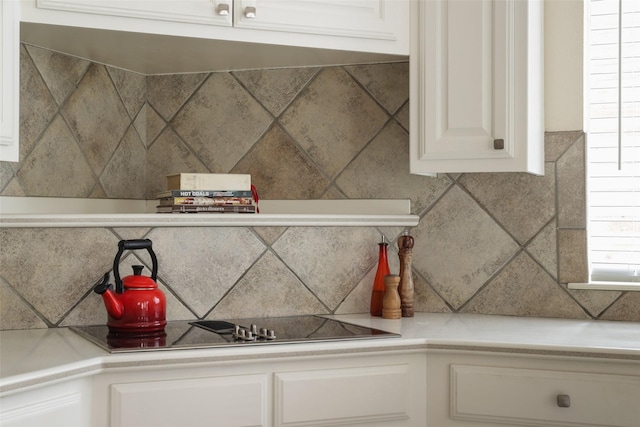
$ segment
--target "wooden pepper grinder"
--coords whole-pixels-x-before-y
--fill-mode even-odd
[[[398,253],[400,264],[400,278],[399,293],[401,300],[401,309],[403,317],[414,317],[414,286],[412,278],[412,249],[414,245],[414,238],[408,234],[408,230],[405,231],[402,236],[399,237],[397,242],[399,251]]]
[[[401,302],[400,296],[398,290],[400,279],[399,275],[385,275],[384,280],[386,290],[383,299],[382,317],[386,319],[399,319],[402,317]]]

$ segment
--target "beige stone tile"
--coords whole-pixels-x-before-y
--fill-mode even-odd
[[[400,62],[398,63],[370,64],[350,66],[344,67],[352,76],[364,86],[367,90],[390,114],[394,114],[409,98],[409,62]]]
[[[21,162],[31,151],[37,142],[37,139],[49,124],[57,112],[57,105],[40,74],[22,45],[20,56],[20,158]]]
[[[69,326],[100,325],[106,324],[108,320],[108,316],[102,297],[94,292],[91,292],[83,297],[69,313],[68,315],[63,318],[59,325],[64,327]],[[111,282],[113,285],[113,276],[111,276]]]
[[[414,311],[417,312],[442,313],[448,313],[452,311],[447,304],[421,276],[413,272],[412,276],[414,285]]]
[[[291,227],[271,246],[276,253],[320,300],[332,311],[334,310],[378,259],[378,243],[380,239],[380,235],[375,229],[367,227]]]
[[[9,182],[4,188],[0,194],[4,196],[10,196],[19,197],[26,196],[17,178],[12,178]]]
[[[146,80],[147,85],[146,92],[147,102],[166,120],[170,120],[203,82],[208,74],[199,73],[195,74],[184,74],[170,75],[148,76]]]
[[[584,137],[580,137],[574,144],[569,147],[561,157],[557,160],[557,182],[558,214],[558,226],[561,228],[584,228],[586,225],[586,182]]]
[[[370,313],[370,308],[373,283],[374,283],[377,267],[376,263],[364,276],[359,282],[354,289],[349,292],[334,311],[334,314]]]
[[[209,171],[184,144],[176,134],[171,129],[167,128],[155,141],[152,146],[148,148],[146,169],[147,179],[147,190],[146,194],[148,199],[156,198],[156,193],[167,190],[167,175],[185,172],[206,173]]]
[[[346,199],[347,199],[343,192],[334,185],[330,185],[330,186],[322,196],[321,199],[325,200]]]
[[[107,70],[131,118],[135,118],[144,104],[146,96],[146,78],[144,75],[116,68],[112,67],[106,67]]]
[[[558,249],[559,279],[560,283],[583,283],[588,281],[587,243],[586,230],[582,229],[559,229],[557,234],[558,244]]]
[[[284,128],[309,155],[331,178],[339,173],[380,130],[388,118],[388,114],[340,67],[324,68],[311,83],[301,93],[282,115],[280,121]]]
[[[545,132],[545,161],[550,162],[556,162],[560,157],[573,143],[585,134],[581,131],[563,131],[559,132]]]
[[[23,329],[42,328],[46,328],[47,324],[40,319],[37,315],[11,288],[0,276],[0,318],[1,319],[0,326],[1,330]]]
[[[146,101],[140,109],[134,119],[133,125],[140,139],[143,143],[146,149],[147,143],[147,106]]]
[[[613,291],[574,290],[570,289],[569,290],[567,284],[560,284],[563,288],[567,289],[568,293],[593,317],[597,317],[621,295],[621,292]]]
[[[38,144],[26,159],[22,162],[21,167],[17,174],[25,193],[30,196],[87,197],[95,184],[95,178],[92,172],[62,117],[57,116],[43,135]]]
[[[61,105],[74,90],[76,90],[76,86],[87,70],[91,63],[88,61],[75,57],[59,53],[34,46],[28,45],[26,48],[42,76],[58,105]]]
[[[542,265],[549,274],[556,280],[558,275],[557,250],[557,242],[556,238],[557,232],[556,221],[554,220],[541,230],[539,234],[533,238],[527,247],[527,252]]]
[[[193,150],[211,172],[228,173],[242,157],[265,132],[272,123],[272,117],[229,73],[213,73],[203,84],[193,96],[176,115],[171,122],[176,132]]]
[[[101,183],[109,198],[144,199],[146,194],[146,151],[143,143],[139,138],[137,133],[132,126],[128,130],[109,163],[100,178]]]
[[[264,251],[265,247],[253,233],[246,228],[226,227],[178,227],[174,228],[158,228],[151,231],[147,237],[153,241],[153,247],[158,259],[158,278],[168,285],[185,304],[200,317],[204,316],[235,284],[238,279],[248,270]]]
[[[463,309],[463,313],[472,313],[506,315],[534,317],[550,317],[584,319],[588,317],[578,304],[569,297],[554,280],[529,257],[526,253],[522,252],[494,279],[487,286],[477,293]]]
[[[394,251],[394,255],[397,255],[398,249],[398,239],[404,232],[406,230],[411,234],[411,227],[376,227],[388,240],[390,245],[390,248]]]
[[[117,227],[112,229],[120,239],[124,240],[141,239],[145,238],[146,235],[150,232],[151,228],[147,227]]]
[[[237,284],[224,297],[207,317],[214,318],[271,317],[297,315],[304,314],[324,314],[328,312],[326,308],[282,262],[271,252],[266,252]]]
[[[632,321],[636,322],[640,321],[640,292],[626,292],[600,316],[600,319],[605,320]]]
[[[66,312],[70,310],[103,274],[111,268],[113,248],[117,246],[117,239],[108,229],[92,228],[88,229],[78,228],[61,229],[57,228],[18,228],[8,229],[0,229],[0,263],[3,277],[8,278],[12,287],[35,309],[51,323],[56,324]]]
[[[285,133],[278,126],[274,126],[232,170],[233,173],[251,173],[252,184],[256,186],[260,199],[318,199],[322,195],[330,182],[307,157],[302,153]]]
[[[515,241],[506,233],[462,190],[456,186],[444,195],[432,209],[425,214],[419,225],[411,230],[415,243],[413,251],[413,268],[422,275],[445,300],[456,310],[464,303],[500,268],[516,253],[519,247]]]
[[[238,78],[251,94],[257,98],[274,116],[280,115],[300,91],[318,71],[318,68],[311,68],[270,69],[243,71],[238,71],[231,73]]]
[[[97,198],[102,199],[107,198],[107,197],[106,193],[102,187],[102,185],[98,182],[91,192],[89,196],[89,198]]]
[[[479,202],[483,206],[521,243],[525,243],[538,233],[555,215],[555,179],[552,163],[545,163],[545,176],[539,176],[523,173],[484,173],[464,174],[458,180]]]
[[[9,183],[14,177],[14,169],[10,166],[9,162],[0,162],[0,195],[2,193]]]
[[[408,132],[410,131],[410,105],[408,101],[399,109],[395,116],[396,119],[404,129]]]
[[[152,145],[157,137],[161,134],[167,125],[163,118],[150,106],[147,104],[145,108],[146,112],[146,146],[148,147]]]
[[[96,175],[100,175],[125,133],[131,121],[108,75],[104,66],[92,65],[87,72],[75,91],[70,96],[62,111],[86,158]]]
[[[423,211],[438,198],[450,184],[448,177],[436,178],[420,176],[409,173],[409,156],[408,135],[396,122],[390,122],[384,129],[357,157],[336,180],[337,186],[350,198],[403,199],[411,199],[411,212],[415,214]]]
[[[253,229],[259,236],[261,238],[269,245],[273,244],[282,234],[288,227],[268,227],[253,227]]]

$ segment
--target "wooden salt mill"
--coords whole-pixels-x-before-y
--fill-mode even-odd
[[[382,317],[386,319],[399,319],[402,317],[401,304],[401,300],[398,292],[398,288],[400,281],[400,277],[397,275],[386,275],[384,278],[384,282],[386,289],[383,299]]]
[[[412,249],[414,245],[414,238],[408,234],[408,230],[405,230],[402,236],[399,237],[397,242],[399,251],[398,253],[400,264],[400,275],[399,293],[401,301],[401,309],[403,317],[414,317],[414,286],[412,278]]]

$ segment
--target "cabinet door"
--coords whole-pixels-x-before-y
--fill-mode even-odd
[[[640,376],[609,375],[580,372],[569,372],[462,365],[451,365],[451,415],[453,419],[479,421],[502,424],[507,423],[528,425],[568,427],[577,425],[599,427],[630,427],[640,422],[640,409],[637,404],[640,399]]]
[[[357,360],[331,361],[327,360],[322,363],[302,363],[291,366],[292,370],[276,372],[274,376],[274,427],[331,426],[353,425],[357,426],[382,425],[392,427],[424,426],[426,422],[426,412],[424,406],[426,391],[425,359],[423,355],[414,354],[382,358],[361,356]]]
[[[268,426],[267,379],[262,373],[253,375],[236,375],[215,377],[162,380],[111,384],[111,403],[110,426],[115,427],[138,427],[142,426],[167,427],[183,426],[250,427]]]
[[[523,171],[544,174],[543,142],[544,131],[542,107],[543,86],[542,39],[542,0],[441,0],[413,3],[412,15],[411,114],[411,173]]]
[[[427,356],[427,402],[428,426],[449,427],[539,426],[550,427],[636,427],[640,418],[640,408],[637,403],[640,398],[640,363],[631,360],[597,359],[581,357],[486,353],[467,351],[431,350]]]
[[[406,31],[409,20],[409,2],[405,0],[236,0],[235,27],[302,33],[394,41],[400,38],[402,33]]]
[[[20,3],[16,0],[0,0],[0,30],[1,34],[0,43],[0,93],[1,97],[0,108],[0,161],[18,162],[19,158],[19,94],[20,90],[19,77],[19,9]]]
[[[26,391],[11,395],[3,396],[0,400],[0,424],[4,427],[33,427],[37,426],[60,427],[82,427],[90,425],[91,379],[81,379],[48,386],[38,387],[30,391]]]
[[[37,8],[72,12],[76,12],[158,20],[222,26],[231,26],[233,0],[196,0],[164,1],[132,0],[37,0]]]

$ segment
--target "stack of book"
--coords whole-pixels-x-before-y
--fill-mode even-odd
[[[257,213],[257,201],[252,190],[250,174],[223,174],[201,173],[182,173],[167,176],[167,190],[157,194],[158,204],[156,209],[158,213]]]

